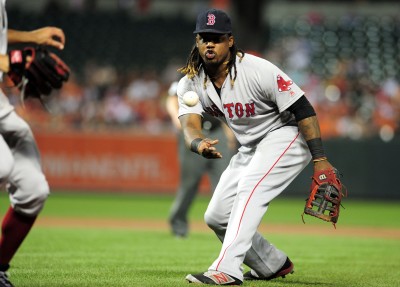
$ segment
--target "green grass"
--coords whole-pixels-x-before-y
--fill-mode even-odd
[[[144,231],[103,228],[46,227],[37,225],[32,231],[13,260],[10,275],[15,286],[21,287],[50,286],[188,286],[184,279],[188,273],[205,271],[219,253],[220,244],[211,232],[192,232],[187,240],[180,240],[173,238],[167,230]],[[295,273],[285,279],[278,279],[268,282],[245,282],[243,286],[268,286],[272,287],[289,286],[301,287],[318,286],[342,287],[357,286],[367,287],[400,286],[400,243],[399,239],[367,238],[352,236],[325,236],[322,231],[320,235],[292,235],[271,234],[267,237],[278,247],[288,253],[295,264]],[[81,194],[53,193],[42,213],[42,217],[140,219],[166,220],[172,197],[163,195],[155,196],[121,194],[117,195],[103,194]],[[379,226],[399,230],[400,202],[387,202],[355,201],[345,200],[346,209],[342,211],[339,226],[353,226],[376,227],[379,233]],[[300,216],[304,202],[304,199],[289,199],[281,198],[273,202],[264,221],[279,224],[302,224]],[[191,220],[201,220],[209,199],[205,197],[199,197],[191,210],[190,216]],[[0,197],[0,212],[4,213],[7,201],[4,194]],[[307,219],[307,223],[324,226],[328,223]]]
[[[48,200],[42,214],[44,216],[98,218],[111,218],[166,219],[173,199],[170,195],[146,195],[118,194],[118,195],[106,193],[99,194],[81,193],[54,193]],[[339,226],[367,226],[400,228],[400,202],[390,202],[362,201],[350,200],[345,198],[343,202],[345,208],[341,208],[341,214]],[[296,224],[301,223],[301,215],[305,203],[304,199],[294,198],[278,198],[272,202],[263,222],[275,223]],[[194,220],[203,220],[203,215],[207,207],[209,196],[198,196],[190,211],[190,218]],[[314,224],[322,224],[319,220],[315,221],[311,218],[307,218],[307,223]]]

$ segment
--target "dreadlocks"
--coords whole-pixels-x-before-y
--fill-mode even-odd
[[[189,79],[191,79],[196,76],[199,72],[203,63],[203,61],[199,53],[198,48],[194,45],[187,60],[186,65],[178,70],[180,73],[187,75]],[[229,74],[231,81],[231,85],[232,87],[237,76],[236,59],[236,55],[242,60],[245,54],[243,50],[237,48],[234,43],[230,49],[231,53],[230,58],[227,63],[226,74]],[[204,82],[204,88],[206,85],[208,76],[207,73]],[[232,78],[232,67],[234,71],[234,75]]]

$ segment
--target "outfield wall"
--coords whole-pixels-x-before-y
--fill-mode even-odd
[[[344,176],[342,180],[345,185],[347,185],[349,193],[349,198],[391,199],[400,200],[400,189],[395,180],[399,175],[400,151],[400,138],[396,137],[390,142],[383,142],[379,139],[374,139],[358,141],[343,139],[330,140],[325,142],[325,149],[332,164],[337,167]],[[294,195],[298,195],[303,185],[309,185],[312,167],[310,164],[295,181],[288,187],[287,194]]]
[[[127,192],[172,193],[176,191],[179,178],[176,139],[174,135],[160,136],[132,135],[113,133],[67,133],[57,134],[34,132],[42,155],[42,161],[44,170],[52,189],[62,189],[102,191],[114,190]],[[348,186],[350,198],[357,198],[400,199],[399,187],[395,183],[395,178],[398,171],[396,166],[400,161],[400,140],[396,138],[387,144],[378,139],[361,141],[342,140],[330,140],[325,143],[326,150],[332,163],[344,174],[343,182]],[[313,171],[310,164],[290,186],[284,194],[291,196],[306,196],[310,185],[310,177]],[[204,179],[202,185],[202,193],[208,192],[208,180]]]
[[[76,133],[70,132],[59,134],[43,133],[39,132],[35,134],[42,156],[43,168],[50,184],[53,189],[113,190],[128,191],[169,192],[175,189],[178,181],[178,168],[175,137],[163,137],[133,136],[116,133]]]

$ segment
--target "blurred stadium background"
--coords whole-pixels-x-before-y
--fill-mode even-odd
[[[65,50],[57,53],[72,67],[72,76],[61,92],[48,103],[50,114],[37,102],[28,100],[22,108],[17,89],[8,88],[17,110],[30,122],[42,153],[44,168],[53,189],[131,192],[173,193],[178,183],[178,170],[175,131],[165,110],[164,103],[170,83],[180,77],[176,69],[183,65],[194,41],[193,32],[196,14],[201,10],[210,7],[225,9],[233,18],[234,32],[239,47],[250,53],[261,55],[279,66],[301,86],[317,110],[328,154],[332,161],[342,172],[352,198],[400,199],[395,180],[400,147],[400,3],[396,1],[297,1],[184,0],[37,0],[33,1],[9,0],[7,4],[10,28],[30,30],[45,25],[60,26],[68,36]],[[311,172],[308,168],[288,189],[286,196],[305,196],[308,190]],[[207,178],[203,183],[203,193],[208,191]]]

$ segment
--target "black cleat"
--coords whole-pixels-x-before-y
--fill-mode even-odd
[[[284,278],[285,278],[286,275],[294,273],[294,264],[289,260],[291,259],[287,258],[283,266],[275,273],[268,277],[261,277],[254,275],[253,274],[251,271],[246,272],[244,275],[244,280],[264,280],[266,281],[281,277]]]
[[[9,280],[7,273],[3,271],[0,271],[0,287],[14,287],[14,285],[12,285],[12,284]]]
[[[243,282],[236,278],[225,273],[217,271],[206,271],[206,272],[199,274],[193,274],[195,275],[190,274],[186,276],[186,280],[190,283],[204,284],[209,285],[213,285],[238,286],[242,285]]]

